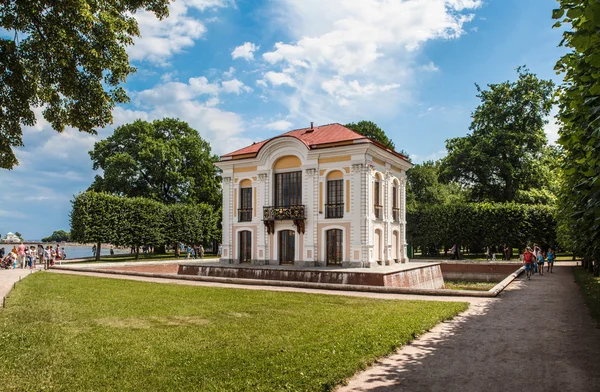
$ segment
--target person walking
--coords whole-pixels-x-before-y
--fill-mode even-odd
[[[204,245],[200,244],[199,249],[199,258],[202,259],[204,258],[205,251],[203,246]]]
[[[503,249],[503,260],[509,260],[509,249],[507,244],[505,243],[504,242]]]
[[[458,259],[457,254],[457,247],[454,243],[450,251],[452,256],[452,260],[456,260]]]
[[[538,253],[537,260],[539,274],[543,276],[544,268],[545,256],[544,252],[540,249]]]
[[[523,254],[523,262],[524,262],[527,279],[527,280],[531,280],[531,276],[533,273],[533,269],[535,261],[535,257],[533,253],[531,252],[531,248],[529,247],[528,246]]]
[[[555,251],[553,247],[550,247],[548,252],[547,255],[547,259],[548,263],[547,272],[553,273],[553,267],[555,259]]]
[[[47,245],[45,251],[44,250],[45,265],[45,269],[49,269],[48,268],[51,264],[52,253],[51,250],[51,246]]]
[[[25,254],[26,248],[22,241],[17,249],[18,260],[18,264],[20,268],[25,268]]]

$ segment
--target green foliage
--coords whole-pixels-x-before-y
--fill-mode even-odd
[[[592,315],[600,328],[600,277],[595,277],[587,271],[582,268],[574,268],[573,271],[576,283],[579,285],[585,301]]]
[[[72,0],[58,1],[36,0],[5,0],[0,3],[0,27],[13,38],[7,38],[5,33],[0,39],[0,105],[2,112],[0,119],[0,168],[10,169],[19,164],[11,148],[22,146],[22,125],[32,126],[37,122],[32,108],[43,107],[43,116],[57,132],[62,132],[68,125],[85,132],[95,133],[94,128],[106,126],[112,122],[112,109],[116,104],[129,102],[125,90],[120,86],[135,69],[130,66],[126,48],[139,33],[135,12],[139,10],[152,11],[160,20],[168,14],[168,0]]]
[[[176,204],[168,207],[165,228],[167,238],[186,244],[203,244],[215,238],[220,238],[220,234],[217,229],[218,222],[220,219],[221,213],[215,213],[213,208],[207,204],[196,204],[192,205]]]
[[[131,198],[89,191],[76,196],[73,202],[73,209],[71,215],[71,236],[73,241],[84,243],[109,243],[121,246],[161,245],[166,243],[179,242],[190,244],[206,243],[221,236],[218,226],[222,212],[205,203],[188,205],[180,204],[166,205],[157,201],[139,197]]]
[[[364,120],[357,123],[349,123],[344,126],[379,143],[385,147],[395,151],[395,146],[392,140],[388,138],[385,132],[375,123],[371,121],[366,121]],[[403,155],[408,159],[410,158],[408,154],[404,151],[400,149],[399,153]]]
[[[51,233],[53,234],[47,237],[43,238],[42,237],[42,242],[67,242],[71,241],[71,237],[69,232],[65,232],[64,230],[58,230]]]
[[[21,392],[47,390],[80,391],[331,391],[346,379],[443,321],[467,309],[466,302],[405,301],[325,295],[217,288],[151,283],[47,273],[34,273],[19,284],[7,299],[7,307],[1,310],[0,368],[2,390]]]
[[[571,243],[575,252],[583,257],[584,263],[594,260],[597,275],[600,271],[600,34],[600,2],[584,0],[559,0],[560,8],[553,12],[553,19],[559,19],[555,26],[566,25],[561,44],[571,50],[557,62],[555,69],[564,74],[564,82],[559,89],[559,112],[558,117],[561,127],[559,131],[559,143],[563,146],[566,155],[563,166],[563,173],[565,181],[561,196],[561,232]]]
[[[16,236],[22,240],[22,234],[20,232],[16,232],[15,235]]]
[[[446,181],[453,180],[471,188],[471,201],[492,201],[505,202],[516,201],[519,195],[523,200],[523,193],[533,188],[540,189],[546,187],[549,180],[547,170],[542,170],[541,162],[546,152],[546,138],[543,127],[547,122],[546,118],[550,112],[554,85],[552,81],[539,79],[525,68],[517,68],[518,78],[516,82],[506,82],[488,85],[488,89],[484,90],[477,86],[478,96],[482,101],[472,114],[471,133],[464,137],[449,139],[446,144],[448,155],[444,158],[442,166],[442,178]],[[542,192],[535,196],[532,201],[536,201],[546,194]]]
[[[124,196],[149,198],[166,204],[181,203],[196,203],[205,202],[217,207],[221,205],[220,180],[215,163],[219,158],[212,154],[210,144],[201,138],[198,133],[185,122],[174,119],[165,118],[151,122],[139,120],[117,128],[112,136],[95,144],[94,150],[90,152],[94,170],[102,169],[104,175],[97,175],[89,190],[108,192]]]
[[[544,205],[527,205],[511,203],[468,203],[466,204],[423,205],[416,209],[407,211],[407,236],[408,242],[423,249],[440,249],[445,247],[449,248],[454,244],[468,246],[474,249],[481,249],[486,246],[506,244],[522,249],[526,244],[537,243],[545,247],[556,244],[556,233],[555,208]]]
[[[415,208],[419,205],[426,204],[437,204],[460,203],[467,201],[467,192],[464,191],[459,184],[453,182],[445,184],[439,182],[440,161],[426,161],[421,164],[417,164],[407,171],[407,206],[410,208]]]
[[[116,196],[104,193],[90,192],[85,192],[76,196],[72,202],[72,211],[70,216],[71,228],[71,237],[73,241],[83,243],[117,243],[123,205],[123,199]]]

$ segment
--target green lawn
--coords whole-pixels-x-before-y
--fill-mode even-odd
[[[596,320],[600,328],[600,277],[594,277],[592,274],[581,267],[575,267],[573,270],[575,280],[580,287],[587,305],[591,314]]]
[[[339,296],[159,284],[38,272],[19,283],[7,299],[7,308],[0,310],[0,390],[7,391],[63,390],[68,391],[160,391],[179,390],[245,391],[327,391],[370,364],[377,358],[388,354],[441,321],[448,319],[467,308],[465,303],[447,302],[380,300]]]
[[[497,285],[497,282],[481,282],[459,281],[445,280],[445,288],[449,289],[458,290],[469,290],[484,291],[488,291]]]

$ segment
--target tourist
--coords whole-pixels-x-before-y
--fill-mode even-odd
[[[504,242],[503,249],[503,260],[509,260],[509,249],[507,244],[505,243]]]
[[[50,247],[50,266],[54,266],[55,265],[55,261],[57,256],[56,250],[51,246]]]
[[[537,259],[538,269],[540,275],[543,275],[544,265],[545,260],[545,256],[544,252],[540,249],[538,253]]]
[[[64,248],[63,246],[61,249],[61,257],[64,261],[67,257],[67,256]]]
[[[199,247],[199,257],[200,259],[204,258],[205,251],[203,246],[202,243]]]
[[[113,256],[114,256],[114,251],[113,246],[111,246],[110,251],[110,255]]]
[[[39,259],[39,263],[41,266],[45,266],[45,250],[43,246],[44,245],[38,245],[38,247],[37,254]]]
[[[95,256],[96,256],[96,252],[97,250],[96,245],[93,245],[92,250],[92,255]]]
[[[489,247],[486,247],[486,261],[490,261],[492,258],[492,251],[491,247],[487,246]]]
[[[25,252],[26,248],[22,241],[18,247],[17,256],[18,254],[18,264],[20,268],[25,268]]]
[[[531,248],[527,247],[524,253],[523,254],[523,260],[528,281],[529,280],[531,280],[531,275],[533,274],[533,270],[535,262],[535,257],[533,253],[531,252]]]
[[[553,267],[555,259],[555,251],[553,247],[550,247],[548,252],[547,255],[548,266],[547,269],[548,272],[553,273]]]
[[[459,258],[457,245],[455,244],[454,243],[451,249],[452,259],[454,260],[458,260]]]
[[[46,248],[44,252],[45,264],[45,265],[46,270],[51,263],[52,254],[51,256],[51,246],[46,246]]]
[[[3,246],[0,250],[0,259],[4,259],[6,250],[5,249]]]

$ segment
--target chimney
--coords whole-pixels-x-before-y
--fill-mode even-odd
[[[311,124],[311,127],[310,127],[312,131],[314,128],[314,122],[309,123]]]

